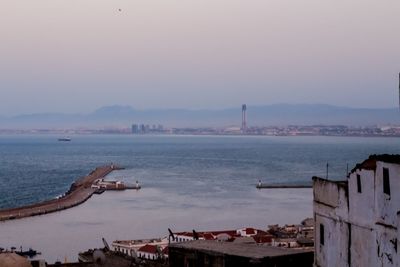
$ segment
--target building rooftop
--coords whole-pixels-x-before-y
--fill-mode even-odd
[[[127,246],[136,245],[152,243],[158,243],[163,242],[163,239],[159,238],[155,238],[151,239],[147,239],[129,240],[117,240],[113,241],[112,245],[123,245]]]
[[[255,235],[256,233],[255,229],[253,228],[247,228],[245,229],[246,231],[246,235]]]
[[[182,249],[193,250],[223,254],[256,259],[270,258],[303,253],[313,253],[313,249],[289,249],[251,244],[236,243],[228,242],[224,242],[204,240],[197,240],[184,243],[178,243],[170,244],[170,250],[175,248]]]
[[[400,164],[400,155],[396,154],[382,154],[378,155],[374,154],[375,155],[370,155],[369,158],[361,163],[357,164],[356,165],[351,171],[351,173],[355,172],[356,170],[363,169],[372,170],[376,169],[376,162],[379,161],[387,163],[398,164]]]
[[[3,267],[30,267],[32,266],[26,258],[19,255],[15,253],[11,252],[3,252],[5,253],[0,253],[0,266]]]
[[[142,252],[143,252],[155,254],[157,253],[157,248],[156,246],[147,244],[148,245],[146,245],[142,247],[137,251]]]

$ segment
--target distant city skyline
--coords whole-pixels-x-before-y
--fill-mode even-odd
[[[120,0],[116,1],[89,0],[79,4],[69,1],[38,0],[33,2],[6,1],[0,4],[0,32],[2,39],[0,50],[0,116],[50,112],[73,113],[88,113],[102,106],[115,104],[132,106],[138,109],[166,108],[219,109],[237,107],[244,103],[250,106],[283,103],[322,103],[349,107],[390,108],[398,106],[398,74],[400,70],[400,33],[399,1],[389,0],[384,3],[367,0],[357,0],[342,2],[329,2],[314,0],[294,1],[288,0],[256,1],[230,0],[191,2],[173,0],[164,2]]]
[[[126,128],[133,124],[148,125],[164,125],[168,127],[223,127],[238,126],[245,133],[247,127],[259,126],[310,125],[346,125],[350,126],[395,125],[400,125],[400,116],[398,108],[375,109],[369,108],[352,108],[320,104],[308,105],[292,105],[288,104],[253,106],[245,104],[245,115],[243,111],[243,105],[231,108],[221,109],[149,109],[143,110],[133,108],[129,106],[105,106],[88,113],[44,113],[28,114],[17,116],[0,116],[0,129],[65,129],[78,128]]]

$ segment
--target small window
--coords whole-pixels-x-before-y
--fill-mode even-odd
[[[323,245],[324,245],[324,231],[325,233],[324,229],[324,225],[322,224],[320,224],[320,244]]]
[[[357,191],[358,193],[362,193],[361,180],[361,178],[359,174],[357,174]]]
[[[383,168],[383,192],[388,195],[390,196],[390,184],[389,173],[389,169],[387,168]]]

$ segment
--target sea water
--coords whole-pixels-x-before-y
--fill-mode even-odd
[[[134,239],[166,236],[168,227],[176,231],[234,229],[249,226],[264,229],[270,224],[299,223],[302,219],[312,216],[312,189],[289,189],[257,190],[255,186],[260,178],[263,183],[278,183],[311,184],[312,176],[328,177],[332,179],[345,179],[347,170],[370,155],[384,153],[394,154],[400,152],[400,143],[397,138],[313,137],[180,136],[86,135],[72,136],[72,142],[58,142],[55,135],[20,135],[16,136],[0,136],[0,208],[9,208],[54,198],[64,193],[75,179],[87,174],[97,166],[114,163],[126,168],[112,173],[107,178],[133,183],[138,180],[142,186],[140,191],[106,192],[101,195],[96,195],[80,206],[51,214],[0,223],[0,247],[31,247],[42,252],[42,257],[51,262],[64,259],[75,260],[79,251],[102,246],[101,237],[105,237],[110,243],[117,239]]]

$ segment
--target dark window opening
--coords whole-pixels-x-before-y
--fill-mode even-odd
[[[388,195],[390,196],[390,184],[389,173],[389,169],[387,168],[383,168],[383,192]]]
[[[320,244],[323,245],[324,245],[324,225],[322,224],[320,224]]]
[[[362,193],[361,180],[360,174],[359,176],[357,173],[357,189],[358,193]]]

